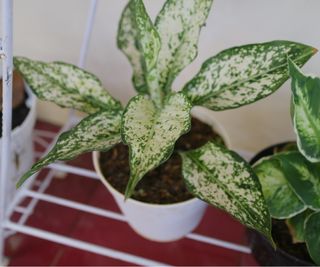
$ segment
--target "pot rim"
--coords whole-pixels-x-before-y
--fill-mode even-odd
[[[104,176],[100,168],[99,160],[100,152],[98,151],[92,151],[92,157],[95,170],[103,184],[107,187],[110,192],[118,197],[123,199],[123,201],[134,204],[144,206],[159,208],[173,208],[186,205],[192,204],[202,200],[196,197],[183,201],[174,203],[164,204],[149,203],[129,198],[125,200],[124,195],[114,188],[107,180]],[[201,121],[200,117],[205,119],[202,121],[207,120],[205,123],[214,128],[215,132],[219,134],[222,138],[226,146],[226,147],[230,148],[230,140],[225,129],[216,119],[212,117],[212,114],[209,115],[210,111],[202,107],[194,107],[192,111],[191,110],[191,115],[195,117]]]

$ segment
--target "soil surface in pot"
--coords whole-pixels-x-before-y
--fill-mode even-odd
[[[307,248],[305,243],[293,243],[291,235],[288,227],[284,220],[279,220],[273,219],[272,222],[272,236],[277,246],[289,254],[304,261],[312,263],[313,262],[309,255]]]
[[[13,76],[13,86],[12,107],[13,107],[12,112],[12,129],[13,129],[22,124],[29,112],[29,109],[26,104],[26,101],[28,97],[27,93],[25,92],[24,83],[22,78],[21,75],[14,71]],[[0,119],[2,122],[2,89],[0,89],[0,101],[1,99],[0,108]],[[2,123],[0,123],[0,137],[2,137]],[[0,88],[2,88],[2,79],[0,79]]]
[[[151,171],[147,173],[137,186],[131,198],[144,202],[158,204],[167,204],[181,202],[193,198],[193,196],[188,192],[182,176],[182,161],[177,152],[174,152],[168,161]],[[110,184],[117,190],[122,193],[124,193],[130,176],[128,147],[122,144],[118,144],[110,150],[100,154],[100,164],[102,172]],[[214,140],[223,144],[222,138],[218,134],[214,132],[210,126],[192,117],[192,126],[190,131],[178,139],[175,146],[175,151],[179,150],[181,151],[193,149],[197,148],[205,144],[209,141]]]

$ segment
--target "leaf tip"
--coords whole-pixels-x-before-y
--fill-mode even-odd
[[[133,190],[133,189],[130,185],[130,183],[128,183],[128,184],[125,191],[124,196],[124,201],[126,201],[132,196]]]
[[[18,189],[22,186],[25,181],[29,176],[27,176],[26,174],[22,176],[16,184],[16,189]]]
[[[312,53],[313,55],[317,53],[318,51],[318,49],[313,47],[312,49]]]

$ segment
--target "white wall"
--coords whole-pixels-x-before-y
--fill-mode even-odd
[[[287,39],[305,43],[320,48],[320,18],[319,14],[320,6],[320,0],[215,0],[207,25],[202,31],[199,47],[199,55],[193,64],[183,71],[174,84],[175,89],[179,89],[183,84],[195,74],[204,60],[225,48],[246,43],[260,42],[277,39]],[[15,0],[14,49],[16,55],[22,55],[41,60],[61,60],[77,64],[78,55],[87,12],[90,4],[89,0]],[[294,137],[289,116],[289,103],[290,91],[287,82],[280,90],[268,98],[257,103],[234,110],[226,111],[213,114],[226,128],[230,134],[234,147],[255,151],[276,142],[290,139]],[[115,41],[118,22],[125,0],[100,0],[87,66],[87,69],[99,76],[108,90],[116,97],[126,102],[128,98],[135,94],[131,84],[131,69],[126,59],[116,47]],[[39,117],[56,122],[64,121],[66,112],[47,103],[40,103],[39,108]],[[320,55],[316,55],[304,68],[305,71],[320,75]],[[153,18],[161,6],[163,0],[145,0],[147,8]]]

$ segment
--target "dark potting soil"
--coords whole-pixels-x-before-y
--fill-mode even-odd
[[[284,220],[279,220],[273,219],[272,222],[272,236],[277,246],[289,254],[302,260],[308,262],[312,263],[313,262],[309,255],[307,248],[305,243],[293,243],[291,235],[288,227]]]
[[[23,103],[22,103],[12,110],[12,130],[23,123],[28,114],[30,109],[28,108],[26,104],[27,95],[25,92],[25,99]],[[2,112],[0,112],[0,137],[2,137]]]
[[[177,152],[174,152],[168,161],[147,173],[144,177],[138,184],[131,198],[144,202],[159,204],[165,204],[181,202],[193,198],[193,196],[188,192],[182,176],[182,162],[180,157]],[[118,144],[110,150],[100,154],[100,164],[102,172],[110,184],[117,190],[122,193],[124,193],[130,176],[128,147],[122,144]],[[197,148],[207,143],[208,141],[213,140],[223,143],[221,137],[211,130],[213,129],[206,124],[192,117],[192,126],[190,132],[180,137],[177,141],[175,147],[175,151],[179,150],[181,151],[193,149]]]

